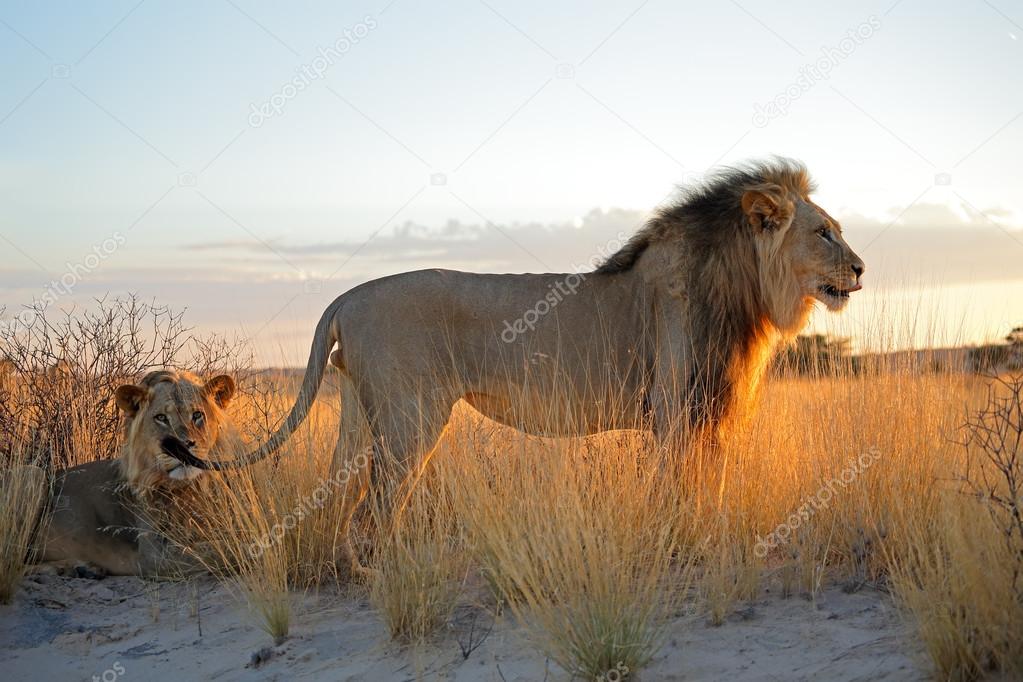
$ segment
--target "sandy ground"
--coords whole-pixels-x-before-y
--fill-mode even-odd
[[[190,584],[149,583],[133,578],[110,578],[98,581],[36,574],[27,578],[11,606],[0,607],[0,671],[4,680],[102,680],[106,682],[207,680],[403,680],[516,681],[565,680],[568,676],[529,644],[525,630],[508,614],[493,620],[486,610],[466,604],[457,610],[447,632],[421,652],[390,642],[385,626],[364,597],[338,594],[297,595],[291,638],[275,647],[244,605],[221,585],[209,579]],[[666,640],[649,665],[632,680],[928,680],[922,652],[886,595],[867,589],[850,595],[836,588],[824,591],[815,603],[799,598],[781,599],[771,595],[744,605],[720,627],[710,627],[701,617],[682,617],[672,622]],[[490,635],[465,659],[459,647],[491,627]],[[254,654],[264,648],[269,659],[254,665]]]

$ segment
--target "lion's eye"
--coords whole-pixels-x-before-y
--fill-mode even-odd
[[[831,239],[830,232],[827,226],[822,226],[817,229],[816,233],[822,238],[828,241],[832,240]]]
[[[158,414],[154,416],[154,420],[158,423],[165,425],[169,425],[169,420],[165,414]]]
[[[200,423],[204,420],[205,416],[202,411],[195,411],[192,416],[193,423]]]

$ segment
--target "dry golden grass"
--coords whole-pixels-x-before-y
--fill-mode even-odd
[[[177,531],[169,530],[172,539],[194,550],[202,562],[231,586],[237,587],[262,628],[278,642],[287,636],[293,616],[291,610],[293,589],[306,589],[348,577],[340,560],[340,531],[355,483],[350,469],[332,470],[332,454],[337,435],[338,405],[327,400],[315,403],[306,423],[271,461],[222,476],[209,476],[203,481],[207,494],[195,516],[210,521]],[[232,417],[240,424],[247,425],[254,440],[265,438],[294,400],[287,391],[273,395],[263,392],[241,397],[231,408]]]
[[[755,532],[745,524],[745,520],[736,518],[729,510],[722,510],[714,518],[704,519],[701,525],[709,524],[707,549],[701,555],[702,576],[699,583],[701,600],[710,625],[722,625],[738,601],[753,599],[759,594],[762,568],[762,562],[755,552]]]
[[[1001,671],[1015,679],[1023,678],[1023,377],[992,382],[986,401],[962,431],[961,458],[950,469],[952,480],[938,486],[934,505],[924,513],[910,505],[897,524],[901,544],[885,550],[896,596],[918,622],[920,635],[940,677],[951,680],[971,680],[991,671]]]
[[[668,616],[673,615],[687,592],[692,576],[692,558],[677,558],[679,529],[685,526],[686,505],[680,504],[679,489],[663,476],[653,452],[621,446],[622,440],[611,435],[587,441],[551,441],[518,437],[505,430],[499,435],[479,419],[466,414],[437,457],[436,476],[449,491],[455,514],[464,524],[467,544],[497,594],[531,631],[538,646],[568,672],[593,679],[622,665],[637,671],[655,651]]]
[[[392,531],[378,534],[373,560],[374,577],[371,581],[369,596],[387,624],[392,637],[400,641],[420,646],[431,636],[443,629],[449,621],[467,576],[468,562],[446,490],[425,481],[413,494],[405,511]],[[383,510],[375,509],[374,516],[379,520],[383,515]]]
[[[940,678],[973,679],[994,668],[1018,675],[1013,666],[1023,659],[1023,547],[1021,538],[1006,539],[991,499],[966,494],[958,477],[965,473],[965,450],[956,441],[967,416],[983,405],[989,380],[957,373],[928,373],[915,366],[892,366],[857,375],[769,379],[755,410],[712,451],[689,453],[681,477],[640,433],[611,433],[583,440],[549,440],[530,437],[489,422],[464,405],[458,405],[429,470],[400,518],[376,525],[390,530],[365,537],[369,523],[355,529],[372,548],[361,556],[377,573],[368,590],[394,638],[419,643],[444,630],[455,605],[466,592],[466,575],[481,571],[496,597],[532,632],[539,648],[571,673],[597,677],[622,663],[637,671],[656,649],[665,628],[680,611],[695,610],[711,623],[723,623],[739,604],[771,585],[778,594],[813,596],[836,581],[851,590],[871,585],[890,590],[915,624]],[[326,496],[316,492],[337,473],[331,468],[340,407],[336,391],[324,390],[309,419],[275,461],[209,480],[209,521],[180,536],[244,596],[271,637],[284,637],[294,619],[290,596],[295,589],[350,583],[347,566],[339,566],[342,523],[352,492],[333,485]],[[12,512],[30,506],[28,487],[6,484],[2,490],[0,584],[10,590],[23,571],[24,515]],[[292,385],[286,392],[241,400],[233,412],[258,441],[292,405]],[[343,447],[350,454],[365,444],[365,435],[354,431]]]
[[[44,471],[40,468],[29,465],[19,465],[0,470],[0,604],[6,604],[10,602],[27,568],[26,563],[31,537],[38,524],[45,521],[40,514],[31,510],[40,510],[48,492],[48,488]]]
[[[1013,570],[1019,568],[1019,558],[1011,553],[981,505],[965,504],[952,492],[932,517],[913,519],[912,525],[906,529],[907,551],[903,556],[893,557],[891,571],[896,596],[917,621],[920,635],[940,677],[950,680],[971,680],[991,670],[1005,671],[1018,679],[1023,673],[1023,607],[1018,590],[1013,590]]]

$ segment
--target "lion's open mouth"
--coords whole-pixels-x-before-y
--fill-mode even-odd
[[[818,287],[818,291],[827,296],[835,298],[848,298],[851,292],[860,289],[859,285],[852,289],[841,289],[832,285],[825,284]]]
[[[847,289],[831,284],[823,284],[818,286],[816,292],[816,297],[831,309],[836,310],[840,309],[846,305],[852,292],[860,290],[863,287],[858,283],[852,287]]]

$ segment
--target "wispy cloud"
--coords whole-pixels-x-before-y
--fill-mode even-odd
[[[474,270],[535,271],[538,265],[523,252],[508,249],[508,239],[502,232],[514,235],[515,241],[545,254],[545,262],[565,270],[586,265],[602,244],[620,232],[630,233],[642,224],[646,216],[643,212],[618,209],[603,211],[595,209],[577,221],[551,224],[517,223],[497,227],[478,224],[467,224],[452,220],[434,228],[409,221],[383,232],[368,244],[355,240],[304,243],[281,240],[270,241],[275,250],[310,267],[335,262],[361,248],[358,259],[364,270],[368,261],[379,274],[415,267],[463,267]],[[184,252],[217,254],[222,261],[233,258],[246,261],[267,257],[265,246],[255,241],[227,240],[183,244],[181,248]]]
[[[960,282],[1023,279],[1023,230],[1011,223],[1011,213],[997,207],[983,210],[983,215],[965,204],[958,211],[946,205],[921,203],[904,210],[900,206],[889,211],[890,218],[846,215],[842,221],[852,246],[865,250],[872,278],[939,279],[944,282]],[[463,268],[478,271],[535,272],[538,264],[523,253],[507,248],[507,239],[494,227],[450,221],[434,228],[409,221],[385,231],[366,246],[356,240],[308,242],[273,240],[274,251],[284,254],[312,272],[325,269],[363,246],[357,259],[352,261],[352,271],[367,278],[419,267]],[[531,250],[544,253],[544,260],[557,270],[569,271],[588,264],[602,243],[620,233],[631,234],[648,216],[642,212],[621,209],[593,210],[578,221],[549,224],[529,223],[505,225],[500,227]],[[272,261],[263,244],[251,240],[188,243],[179,247],[188,254],[216,254],[218,263],[239,269],[238,276],[249,276],[253,263]]]

